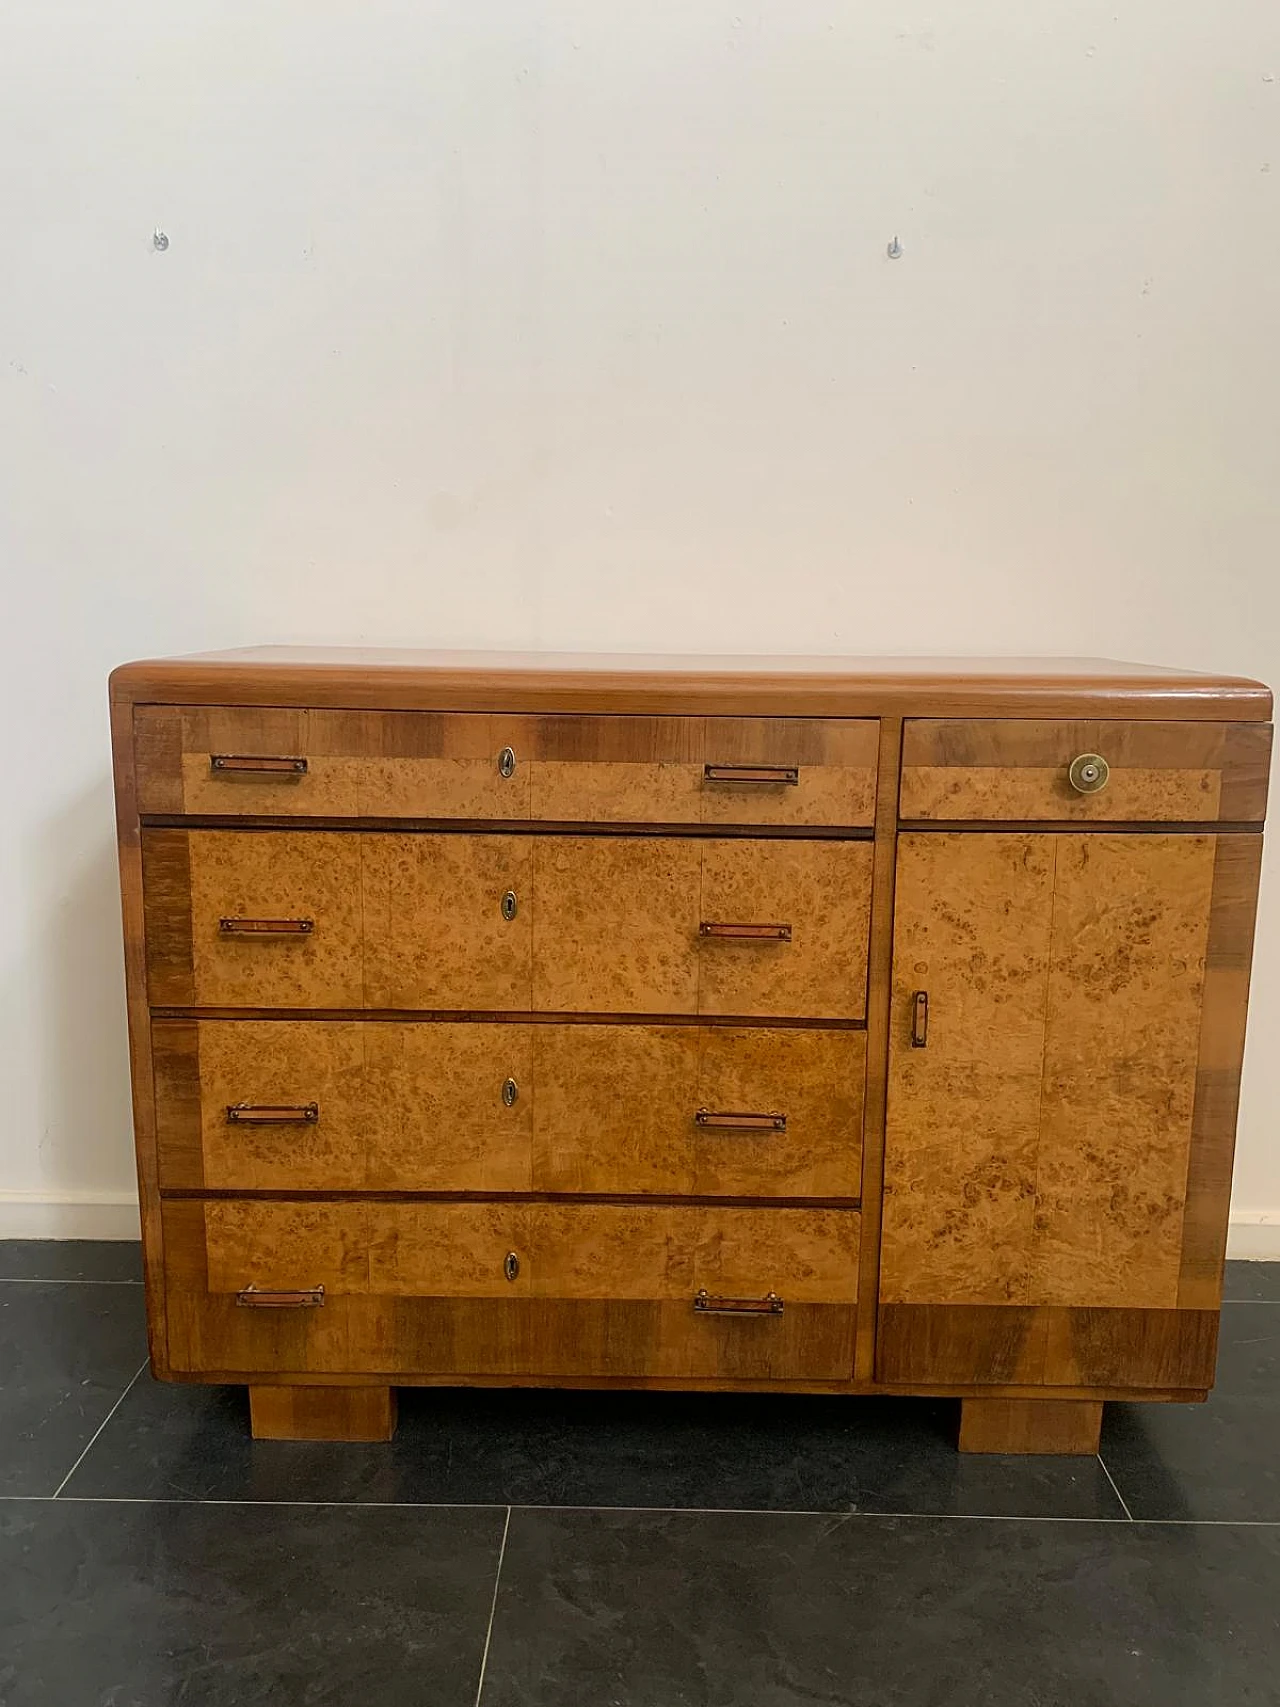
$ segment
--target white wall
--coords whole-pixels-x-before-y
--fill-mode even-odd
[[[112,1215],[48,1206],[51,1199],[129,1200],[131,1175],[105,704],[107,670],[130,657],[278,638],[629,649],[1093,652],[1280,678],[1280,405],[1280,9],[1267,0],[968,0],[927,9],[893,0],[360,0],[40,1],[0,16],[0,551],[5,594],[0,973],[0,1228],[104,1229]],[[1237,1210],[1280,1215],[1280,888],[1266,892],[1244,1105]]]

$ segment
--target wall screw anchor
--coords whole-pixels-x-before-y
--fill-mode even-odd
[[[167,234],[159,228],[156,228],[153,233],[153,246],[156,251],[162,252],[168,249],[170,240]]]

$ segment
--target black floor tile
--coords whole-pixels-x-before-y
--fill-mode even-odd
[[[321,1508],[261,1510],[187,1505],[14,1502],[0,1507],[0,1700],[10,1707],[240,1707],[253,1703],[331,1707],[473,1707],[505,1518],[504,1511],[400,1511]]]
[[[1224,1285],[1224,1300],[1241,1301],[1280,1301],[1280,1262],[1258,1262],[1232,1261],[1227,1263]]]
[[[140,1287],[0,1282],[0,1495],[54,1493],[147,1355],[143,1295]]]
[[[1280,1620],[1280,1530],[1080,1523],[733,1515],[530,1512],[513,1512],[480,1707],[579,1707],[583,1703],[651,1707],[1123,1707],[1274,1707]]]
[[[0,1240],[0,1279],[60,1281],[119,1281],[142,1282],[141,1244],[135,1241]]]
[[[296,1499],[444,1503],[964,1513],[1071,1516],[1122,1516],[1122,1509],[1097,1459],[961,1457],[956,1450],[956,1405],[942,1402],[760,1395],[404,1389],[400,1395],[400,1431],[390,1447],[252,1442],[243,1390],[167,1386],[144,1376],[133,1388],[69,1484],[67,1494],[181,1498]]]
[[[1134,1518],[1280,1521],[1280,1303],[1226,1306],[1222,1318],[1217,1387],[1204,1405],[1108,1405],[1104,1417],[1101,1454]]]

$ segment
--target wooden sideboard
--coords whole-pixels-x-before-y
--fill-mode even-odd
[[[1271,694],[1249,681],[1094,661],[604,658],[263,648],[122,666],[110,683],[134,1094],[152,1367],[164,1379],[248,1383],[255,1434],[299,1438],[388,1438],[398,1384],[564,1385],[951,1395],[963,1399],[960,1446],[971,1451],[1095,1451],[1104,1399],[1200,1400],[1212,1385],[1270,740]]]

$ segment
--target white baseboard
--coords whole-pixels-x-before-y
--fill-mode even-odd
[[[1280,1208],[1262,1211],[1242,1211],[1232,1215],[1229,1225],[1227,1254],[1229,1258],[1241,1260],[1280,1261]]]
[[[140,1237],[139,1212],[136,1194],[129,1192],[65,1192],[53,1194],[0,1191],[0,1239],[47,1239],[136,1240]]]

